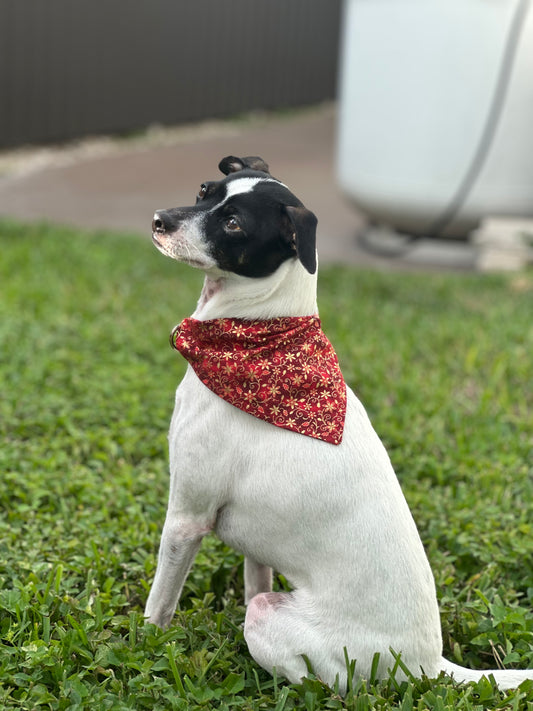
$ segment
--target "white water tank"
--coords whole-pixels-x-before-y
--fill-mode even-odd
[[[375,221],[388,224],[400,231],[423,235],[466,235],[485,215],[533,217],[533,11],[529,0],[345,0],[340,83],[337,158],[338,181],[344,193]]]

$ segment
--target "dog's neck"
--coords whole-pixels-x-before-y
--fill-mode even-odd
[[[244,277],[231,273],[212,272],[207,274],[197,307],[192,317],[199,320],[205,320],[221,318],[266,319],[287,316],[310,316],[318,313],[316,294],[317,273],[309,275],[298,259],[285,261],[272,275],[262,278],[254,278]]]

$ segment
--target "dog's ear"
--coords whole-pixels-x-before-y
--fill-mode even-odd
[[[247,168],[253,170],[269,173],[269,167],[263,159],[257,156],[251,156],[240,158],[233,156],[227,156],[221,160],[218,166],[221,172],[226,175],[243,170]]]
[[[283,236],[289,243],[294,252],[298,257],[305,268],[310,274],[314,274],[317,268],[316,255],[316,236],[317,218],[313,213],[302,206],[298,207],[284,206],[283,210],[286,217],[283,221]]]

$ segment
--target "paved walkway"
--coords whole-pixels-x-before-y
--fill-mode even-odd
[[[319,225],[318,249],[321,263],[338,262],[385,269],[402,268],[473,269],[475,255],[470,245],[463,243],[452,244],[433,240],[419,241],[400,257],[382,257],[372,254],[358,243],[357,236],[364,229],[365,217],[343,198],[335,182],[335,111],[332,105],[285,115],[251,117],[243,121],[213,122],[169,130],[151,131],[141,138],[124,140],[96,139],[65,149],[45,149],[13,154],[0,153],[0,214],[27,221],[45,220],[78,227],[133,231],[148,236],[154,209],[192,204],[198,187],[203,181],[219,177],[217,162],[225,155],[260,155],[267,161],[273,174],[287,184],[318,217]]]

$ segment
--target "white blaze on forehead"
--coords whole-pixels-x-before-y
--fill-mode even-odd
[[[227,200],[236,195],[243,194],[251,192],[258,183],[272,182],[285,187],[284,184],[272,178],[252,177],[242,177],[234,180],[226,184],[226,194],[223,200],[213,207],[209,212],[213,212],[223,205]]]
[[[226,200],[235,195],[251,192],[255,186],[260,182],[270,180],[268,179],[253,177],[244,177],[227,183],[226,188]]]

